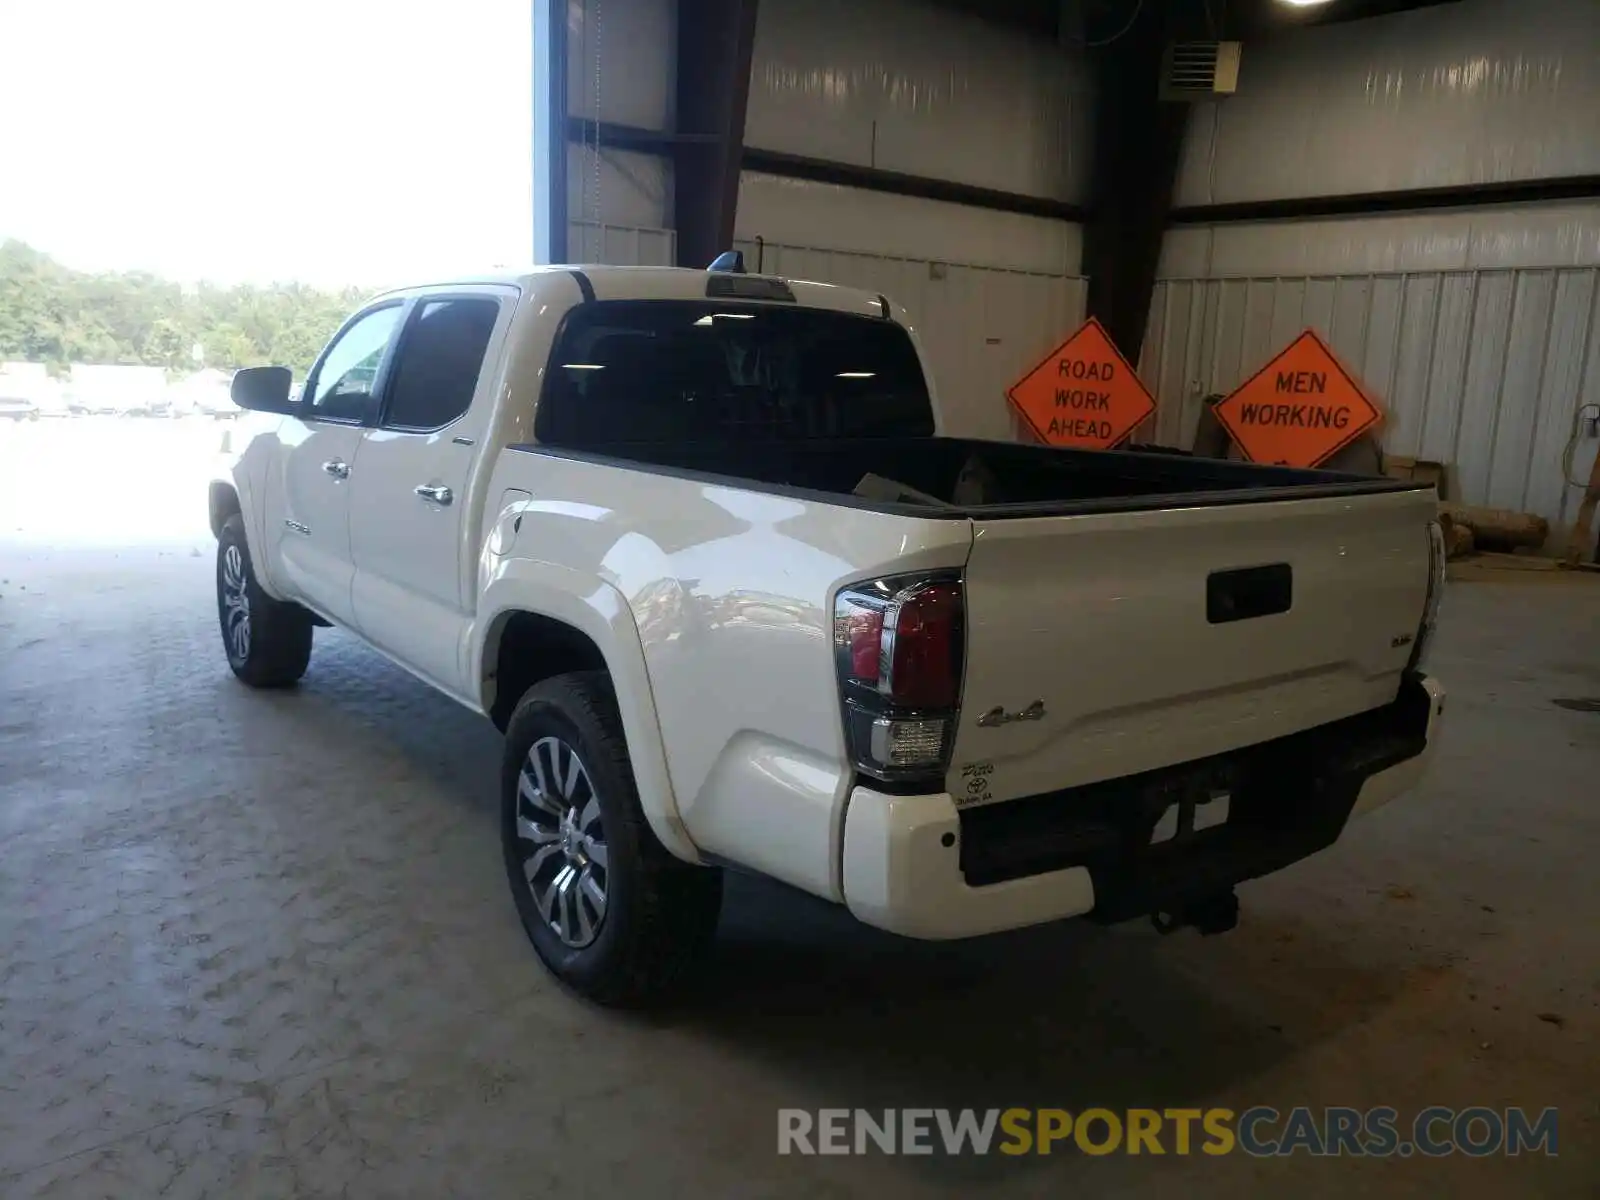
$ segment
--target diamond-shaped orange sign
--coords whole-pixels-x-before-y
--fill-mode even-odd
[[[1154,400],[1129,363],[1115,347],[1097,320],[1091,319],[1006,392],[1009,401],[1039,439],[1049,445],[1106,450],[1123,440],[1156,409]]]
[[[1382,421],[1382,412],[1314,331],[1307,329],[1287,348],[1212,410],[1250,462],[1314,468]]]

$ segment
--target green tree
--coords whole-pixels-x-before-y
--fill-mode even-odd
[[[302,376],[348,312],[360,302],[360,289],[325,291],[294,283],[265,287],[243,284],[230,287],[204,284],[191,291],[147,272],[95,273],[75,271],[18,240],[0,242],[0,359],[44,361],[60,372],[75,363],[122,363],[161,366],[178,373],[192,368],[191,349],[198,342],[204,349],[206,365],[227,369],[272,363],[286,365]]]

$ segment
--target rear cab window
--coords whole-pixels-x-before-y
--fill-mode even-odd
[[[574,449],[659,443],[783,442],[842,439],[926,437],[935,434],[931,399],[915,348],[905,330],[893,321],[817,309],[725,301],[594,301],[571,310],[556,343],[535,425],[540,443]]]

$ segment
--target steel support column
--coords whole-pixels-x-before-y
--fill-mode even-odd
[[[1172,18],[1185,7],[1144,4],[1126,33],[1089,52],[1097,86],[1089,219],[1084,227],[1083,270],[1088,279],[1087,306],[1129,361],[1138,362],[1189,114],[1189,105],[1159,100],[1164,47],[1168,38],[1181,35]]]
[[[568,120],[567,86],[568,80],[567,0],[533,0],[533,123],[532,166],[535,263],[559,263],[567,261],[568,208],[567,204]]]
[[[703,267],[732,244],[749,88],[758,0],[679,0],[677,21],[676,138],[670,146],[674,165],[674,222],[677,232],[677,262],[682,266]]]

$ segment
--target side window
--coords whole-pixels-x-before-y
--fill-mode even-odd
[[[344,331],[326,353],[304,394],[307,418],[358,422],[364,420],[372,409],[377,373],[403,310],[399,304],[371,311]]]
[[[421,431],[438,429],[456,420],[469,408],[499,311],[499,303],[491,298],[454,298],[420,301],[403,334],[389,382],[383,424],[387,428]]]

